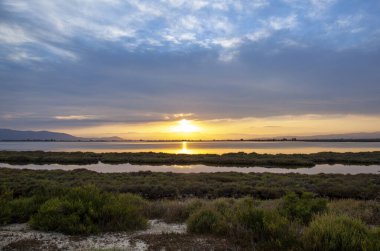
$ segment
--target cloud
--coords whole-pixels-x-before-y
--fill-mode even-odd
[[[65,116],[55,116],[54,119],[61,120],[85,120],[92,119],[96,118],[96,116],[90,115],[67,115]]]
[[[15,52],[9,55],[8,54],[8,59],[12,60],[13,61],[17,62],[38,61],[42,61],[43,59],[41,57],[35,56],[25,51],[17,51],[19,52]]]
[[[336,0],[310,0],[312,6],[318,10],[321,11],[323,11],[329,8],[334,4],[336,3]]]
[[[268,24],[271,28],[275,30],[292,29],[296,27],[298,22],[297,21],[297,15],[293,14],[285,17],[272,17],[265,21],[264,22]]]
[[[215,38],[212,43],[219,45],[224,48],[232,48],[236,47],[242,42],[240,38],[228,38],[230,39],[224,38]]]
[[[1,43],[10,44],[16,44],[14,45],[26,43],[31,43],[35,41],[36,40],[21,27],[17,25],[12,25],[4,23],[0,23],[0,41]]]
[[[15,44],[23,48],[16,48],[26,50],[29,43],[45,49],[29,53],[44,60],[52,60],[52,56],[40,55],[48,52],[61,59],[75,61],[82,57],[74,50],[80,46],[111,47],[102,43],[113,43],[112,47],[120,47],[130,51],[145,50],[175,51],[185,53],[197,47],[211,49],[220,48],[217,58],[227,58],[223,55],[239,55],[239,48],[250,42],[263,42],[269,37],[280,32],[284,41],[296,41],[310,30],[314,33],[306,35],[307,39],[313,42],[320,39],[320,34],[329,33],[329,40],[348,39],[338,30],[332,30],[326,27],[326,23],[331,23],[331,8],[342,5],[341,1],[329,0],[283,0],[284,4],[266,0],[216,0],[212,1],[196,0],[192,1],[174,0],[153,1],[149,0],[139,1],[135,0],[121,1],[116,0],[106,1],[83,1],[78,9],[75,0],[69,1],[53,2],[38,0],[32,1],[18,1],[4,0],[0,5],[1,18],[0,35],[0,45]],[[347,13],[343,10],[333,15],[340,17],[336,22],[336,26],[348,26],[349,17],[358,17],[357,13]],[[369,32],[373,29],[368,25],[352,26],[349,32],[356,33],[364,31]],[[373,22],[377,20],[375,16],[376,8],[372,11],[363,9],[361,15],[371,15]],[[354,44],[365,47],[363,40],[351,39]],[[334,42],[325,44],[340,50],[339,44]],[[226,47],[235,47],[234,52],[225,52]],[[6,48],[14,54],[13,48]],[[277,43],[277,46],[283,45],[288,46],[283,43]],[[239,42],[230,43],[234,39]],[[314,24],[307,19],[313,19]]]
[[[166,120],[176,120],[180,119],[187,118],[195,116],[195,114],[193,113],[178,113],[174,114],[167,114],[162,117]]]
[[[9,117],[0,117],[1,126],[15,127],[48,125],[52,127],[93,125],[97,123],[132,123],[162,121],[167,116],[174,120],[173,114],[196,114],[192,118],[200,119],[257,117],[296,114],[378,114],[379,100],[380,21],[378,4],[355,1],[267,1],[218,1],[183,1],[179,0],[163,1],[80,1],[18,1],[2,0],[0,4],[0,114]],[[56,116],[89,116],[84,119],[57,119]],[[9,114],[34,114],[26,117],[13,117]],[[320,16],[311,17],[314,6]]]
[[[339,29],[344,30],[348,30],[351,32],[355,33],[360,31],[364,29],[360,23],[364,18],[365,17],[361,14],[356,14],[354,15],[346,15],[340,16],[336,19],[335,24],[338,30]]]
[[[250,3],[256,8],[260,8],[265,7],[269,5],[270,5],[269,1],[267,0],[254,0]]]
[[[261,41],[259,40],[265,39],[271,36],[271,32],[270,31],[265,29],[261,29],[261,30],[256,31],[250,34],[249,34],[245,37],[248,37],[246,38],[254,42]]]

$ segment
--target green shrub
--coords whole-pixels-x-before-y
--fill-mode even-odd
[[[296,241],[296,236],[291,224],[286,217],[282,216],[275,210],[259,208],[253,200],[246,199],[238,204],[235,212],[234,233],[236,237],[246,243],[250,243],[252,245],[260,247],[261,250],[286,250],[292,248]]]
[[[10,223],[22,223],[27,222],[32,215],[37,212],[40,206],[44,203],[46,199],[44,197],[38,196],[34,196],[26,198],[23,197],[15,199],[9,202],[8,205],[11,211],[10,219]]]
[[[379,251],[380,249],[380,227],[375,227],[377,228],[370,229],[370,230],[367,237],[363,243],[363,250],[366,251]]]
[[[357,218],[370,225],[380,225],[380,202],[372,200],[373,201],[362,201],[350,199],[346,199],[342,200],[337,200],[329,202],[328,205],[329,211],[336,214],[345,214],[354,218]]]
[[[27,222],[32,214],[36,213],[40,206],[46,199],[42,196],[23,197],[15,198],[13,196],[13,192],[9,190],[2,188],[0,192],[0,225],[12,223],[20,223]]]
[[[95,233],[101,231],[116,231],[138,229],[146,227],[146,220],[142,214],[142,206],[144,202],[140,197],[133,195],[114,195],[102,192],[98,189],[92,186],[83,187],[71,189],[66,195],[47,200],[40,208],[36,214],[31,217],[30,224],[33,228],[46,231],[55,231],[67,234],[84,234]]]
[[[292,220],[298,220],[306,224],[310,221],[315,214],[325,212],[327,209],[327,200],[322,198],[314,198],[312,193],[305,192],[300,195],[295,194],[297,193],[292,192],[283,197],[282,202],[280,206],[280,211],[287,217]]]
[[[37,214],[33,215],[30,221],[30,225],[34,228],[40,230],[61,232],[67,234],[86,234],[98,232],[99,228],[95,224],[97,208],[92,207],[81,200],[75,200],[68,198],[52,198],[42,205]]]
[[[3,225],[7,224],[11,222],[11,208],[9,207],[9,203],[4,200],[0,200],[0,226]]]
[[[249,248],[264,250],[287,250],[292,248],[296,242],[296,236],[288,219],[280,214],[276,210],[264,209],[258,207],[259,203],[251,198],[244,198],[239,200],[223,199],[219,199],[209,203],[191,215],[187,221],[188,231],[193,233],[204,234],[211,234],[220,235],[236,241],[239,245],[243,245]]]
[[[359,220],[345,215],[325,214],[315,218],[306,229],[303,236],[303,245],[306,250],[313,250],[317,251],[321,250],[328,251],[334,251],[338,250],[343,251],[351,251],[353,250],[358,251],[363,250],[362,244],[367,238],[367,227]]]
[[[180,201],[158,200],[160,201],[154,201],[147,203],[146,207],[144,209],[144,215],[151,219],[155,219],[158,218],[163,220],[168,223],[177,222],[185,222],[188,217],[188,213],[186,209],[188,203]]]
[[[251,199],[246,199],[239,201],[236,207],[235,216],[235,222],[240,230],[239,232],[244,232],[256,241],[260,239],[263,233],[264,225],[264,210],[257,208],[254,201]]]
[[[220,234],[225,231],[226,224],[225,223],[223,215],[220,214],[217,210],[210,208],[203,208],[201,209],[190,216],[187,222],[187,227],[189,232],[193,233],[202,234]]]
[[[209,204],[209,206],[218,212],[225,217],[229,217],[232,216],[232,212],[234,204],[235,204],[235,200],[230,198],[221,198],[213,200]]]
[[[147,227],[147,221],[141,212],[145,203],[141,197],[135,195],[129,194],[120,194],[118,195],[108,195],[111,197],[107,199],[107,203],[103,206],[99,221],[102,231],[120,231],[140,229]]]

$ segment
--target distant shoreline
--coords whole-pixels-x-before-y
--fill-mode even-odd
[[[231,140],[227,139],[217,140],[190,140],[186,139],[180,140],[53,140],[55,139],[47,140],[0,140],[0,142],[159,142],[216,142],[365,142],[380,142],[380,139],[374,139],[249,139]]]

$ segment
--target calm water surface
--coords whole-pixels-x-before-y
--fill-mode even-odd
[[[380,151],[380,142],[0,142],[0,150],[8,150],[23,151],[32,150],[55,151],[77,151],[102,152],[150,152],[182,153],[191,154],[213,153],[220,154],[230,152],[246,152],[269,153],[312,153],[324,151],[345,152]]]
[[[141,165],[122,164],[114,165],[106,164],[102,163],[86,165],[61,165],[57,164],[37,165],[33,164],[23,165],[13,165],[0,163],[0,167],[14,168],[19,169],[50,170],[72,170],[82,168],[102,173],[113,173],[132,172],[143,171],[162,172],[185,173],[203,173],[226,172],[233,172],[248,173],[253,172],[258,173],[262,173],[266,172],[271,173],[289,173],[312,174],[326,173],[345,174],[354,174],[365,173],[380,174],[380,165],[361,166],[357,165],[339,165],[341,164],[329,165],[325,164],[316,166],[311,168],[299,168],[295,169],[277,168],[253,167],[219,167],[200,165],[163,165],[159,166]]]

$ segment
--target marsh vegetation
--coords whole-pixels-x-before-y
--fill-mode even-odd
[[[76,169],[72,171],[52,170],[36,170],[22,169],[0,168],[0,184],[9,188],[18,196],[28,196],[40,191],[49,191],[60,190],[87,184],[92,184],[104,191],[137,194],[148,199],[167,199],[200,198],[239,197],[250,196],[260,199],[272,199],[279,198],[290,192],[311,192],[321,197],[337,198],[370,199],[380,199],[380,175],[374,174],[363,174],[353,175],[331,174],[306,175],[293,173],[287,174],[257,173],[235,173],[231,172],[219,173],[193,173],[189,174],[152,172],[118,173],[99,173],[83,169]]]
[[[169,223],[186,223],[188,233],[165,236],[180,241],[188,240],[192,236],[208,236],[214,238],[215,244],[220,240],[225,240],[228,246],[241,250],[351,250],[375,251],[380,249],[380,175],[374,174],[343,175],[337,174],[302,175],[293,173],[287,174],[253,173],[194,173],[188,174],[151,172],[119,173],[99,173],[83,169],[77,169],[72,171],[54,170],[37,170],[0,168],[0,226],[15,223],[26,223],[35,230],[63,233],[67,235],[85,236],[107,232],[134,231],[145,229],[151,219],[159,219]],[[1,152],[2,160],[40,163],[75,162],[84,156],[85,161],[105,161],[106,157],[116,162],[127,156],[143,156],[147,153],[137,154],[108,154],[79,153]],[[350,154],[320,153],[313,161],[336,161],[345,157],[350,162]],[[361,154],[363,163],[374,157],[379,153]],[[238,153],[230,158],[239,158],[245,155]],[[144,236],[154,243],[153,236]],[[162,154],[148,153],[156,158]]]
[[[132,164],[171,165],[182,165],[201,164],[215,166],[240,166],[244,167],[251,166],[278,167],[296,168],[299,167],[311,167],[317,164],[352,164],[363,165],[380,164],[380,151],[371,152],[345,153],[325,152],[306,154],[263,154],[239,152],[238,153],[212,154],[177,154],[148,152],[134,153],[129,152],[119,153],[104,153],[82,152],[54,152],[32,151],[0,151],[0,163],[19,164],[92,164],[100,162],[110,164],[115,164],[128,163]]]
[[[35,190],[33,195],[25,196],[17,196],[11,190],[2,189],[0,199],[0,224],[29,222],[31,227],[38,230],[51,231],[74,235],[85,235],[94,233],[114,231],[127,231],[145,229],[148,219],[162,219],[167,222],[186,222],[188,234],[209,235],[228,239],[233,245],[244,250],[360,250],[375,251],[380,247],[380,232],[379,228],[380,216],[380,205],[379,201],[333,200],[317,197],[311,193],[297,193],[291,192],[276,200],[258,200],[251,197],[235,198],[220,198],[212,200],[195,198],[183,200],[148,200],[136,195],[114,192],[105,192],[92,185],[51,191]]]

